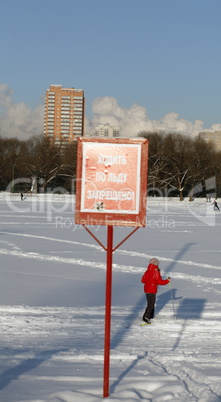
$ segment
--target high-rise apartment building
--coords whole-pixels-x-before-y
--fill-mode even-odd
[[[199,134],[200,138],[204,139],[207,143],[212,143],[217,151],[221,151],[221,131],[215,131],[211,132],[200,132]]]
[[[63,88],[62,85],[50,85],[50,88],[46,92],[44,126],[44,136],[52,140],[55,145],[62,145],[73,142],[78,137],[84,135],[84,123],[85,103],[84,92],[82,89],[68,88]]]
[[[118,126],[111,126],[109,123],[103,124],[100,123],[96,128],[95,126],[95,136],[102,137],[119,137],[120,135],[120,130]]]

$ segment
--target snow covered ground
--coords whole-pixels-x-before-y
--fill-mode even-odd
[[[221,247],[221,211],[213,211],[213,207],[203,199],[180,202],[176,199],[149,198],[147,212],[148,223],[146,228],[140,229],[114,252],[111,346],[110,395],[105,401],[190,401],[213,402],[221,400],[221,265],[220,261]],[[70,195],[43,195],[29,196],[22,202],[19,195],[0,193],[0,340],[0,402],[38,401],[93,402],[103,400],[103,371],[104,319],[106,254],[84,228],[74,226],[74,201]],[[151,326],[139,326],[146,303],[140,279],[151,257],[159,258],[163,278],[171,276],[173,304],[171,298],[171,290],[168,285],[159,287],[155,318]],[[132,229],[114,228],[114,243],[118,244]],[[97,237],[106,245],[106,227],[92,227]]]

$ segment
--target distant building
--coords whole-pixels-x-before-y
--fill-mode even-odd
[[[212,143],[217,151],[221,151],[221,131],[216,131],[212,132],[200,132],[199,134],[200,138],[204,139],[207,143]]]
[[[100,124],[96,127],[95,128],[95,136],[102,137],[119,137],[119,131],[120,131],[118,126],[112,126],[108,123],[104,124]]]
[[[84,123],[85,103],[84,92],[82,89],[68,88],[63,88],[62,85],[50,85],[50,88],[46,91],[45,106],[44,129],[44,136],[53,141],[55,145],[58,145],[73,142],[78,137],[84,135]]]

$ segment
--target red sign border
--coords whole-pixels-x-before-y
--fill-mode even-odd
[[[77,147],[77,160],[76,183],[76,196],[75,219],[75,224],[87,225],[91,226],[92,225],[122,226],[129,227],[146,227],[146,205],[147,183],[148,157],[148,140],[143,138],[115,138],[79,137]],[[112,213],[84,212],[80,211],[82,186],[82,174],[83,152],[83,143],[87,142],[95,143],[126,144],[141,144],[141,157],[140,174],[141,178],[140,183],[140,202],[138,214],[125,214],[121,212],[119,213]]]

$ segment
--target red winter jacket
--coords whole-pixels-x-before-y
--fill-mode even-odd
[[[153,264],[149,264],[146,271],[143,276],[141,280],[142,283],[144,283],[144,292],[147,293],[157,293],[158,284],[159,285],[165,285],[169,283],[169,281],[168,279],[164,280],[162,279],[159,268],[155,265]]]

